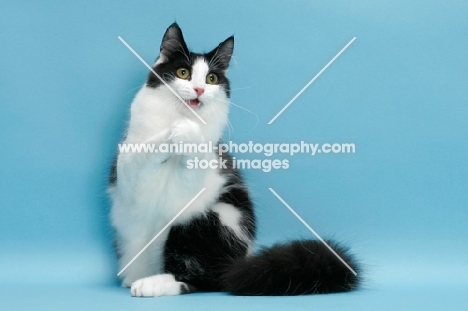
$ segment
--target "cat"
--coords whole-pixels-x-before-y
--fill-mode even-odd
[[[224,291],[239,295],[292,295],[348,291],[358,288],[361,279],[349,271],[319,240],[301,240],[277,244],[254,253],[253,246],[256,229],[256,221],[252,201],[241,174],[232,164],[232,159],[227,152],[220,155],[227,167],[216,169],[187,169],[186,161],[196,155],[179,151],[178,153],[119,153],[112,166],[108,191],[112,200],[111,220],[115,235],[115,246],[120,268],[124,268],[134,257],[202,188],[206,188],[180,216],[130,265],[121,274],[122,287],[130,287],[131,296],[153,296],[176,295],[198,291]],[[132,102],[128,127],[123,143],[144,143],[158,145],[170,143],[208,143],[218,144],[228,120],[230,89],[227,73],[234,46],[234,36],[229,37],[209,53],[199,54],[189,51],[179,26],[174,22],[165,32],[160,49],[160,53],[152,68],[163,79],[164,84],[152,71]],[[327,241],[354,270],[360,270],[357,262],[347,249],[332,241]],[[195,154],[203,159],[218,159],[217,153]],[[179,99],[164,83],[180,96]]]

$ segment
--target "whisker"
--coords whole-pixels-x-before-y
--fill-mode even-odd
[[[234,129],[232,125],[229,120],[227,120],[228,130],[229,135],[228,137],[228,141],[230,141],[231,137],[231,128],[233,133],[234,131]]]
[[[222,116],[224,122],[219,124],[223,124],[223,123],[227,125],[228,133],[228,141],[230,140],[231,136],[231,127],[233,131],[234,131],[231,124],[230,123],[228,118],[227,115],[225,115],[221,113],[217,114],[214,114],[218,121],[219,120],[218,116]],[[213,106],[216,111],[220,112],[220,109],[217,105]]]
[[[259,122],[259,118],[258,114],[257,114],[250,110],[237,104],[233,103],[234,102],[227,100],[219,99],[217,100],[223,101],[243,110],[252,114],[256,117],[256,124],[251,130],[255,129],[258,126]]]
[[[133,88],[129,90],[125,93],[123,94],[127,95],[131,92],[132,92],[136,89],[141,89],[142,87],[141,83],[140,85]],[[143,85],[146,85],[146,81],[145,84]]]

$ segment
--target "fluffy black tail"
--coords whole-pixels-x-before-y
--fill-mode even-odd
[[[277,244],[269,248],[265,248],[255,255],[236,261],[222,277],[223,286],[225,290],[237,295],[299,295],[303,294],[326,293],[349,291],[357,288],[360,282],[359,267],[347,249],[332,241],[326,241],[344,261],[358,273],[356,277],[322,242],[315,240],[294,241],[284,244]]]

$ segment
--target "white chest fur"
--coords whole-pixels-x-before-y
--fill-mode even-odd
[[[152,153],[122,153],[118,155],[117,168],[117,183],[109,189],[113,201],[111,219],[116,232],[121,254],[120,267],[125,266],[184,206],[203,188],[207,188],[177,219],[174,224],[181,224],[208,210],[217,198],[225,181],[225,177],[220,174],[218,170],[206,169],[187,169],[186,162],[192,155],[183,155]],[[215,113],[220,113],[220,109],[208,105],[199,114],[207,119],[207,125],[201,124],[196,117],[186,110],[180,109],[181,105],[174,105],[172,109],[168,109],[168,101],[173,99],[165,88],[154,89],[143,87],[132,104],[130,124],[124,143],[146,143],[157,144],[183,141],[188,143],[211,142],[216,144],[224,126],[225,117],[207,118]],[[124,285],[129,285],[138,278],[163,272],[162,253],[169,228],[161,236],[124,271]],[[216,159],[216,154],[196,154],[200,157]],[[176,141],[170,140],[176,132]],[[222,114],[228,113],[226,107]]]

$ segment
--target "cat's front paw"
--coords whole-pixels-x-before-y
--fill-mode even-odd
[[[140,279],[134,282],[131,287],[131,295],[135,297],[154,297],[175,295],[179,295],[185,292],[188,292],[186,283],[176,281],[172,274],[160,274]]]
[[[204,142],[205,140],[200,127],[197,123],[188,119],[181,119],[183,120],[178,120],[173,123],[170,134],[169,139],[171,143],[178,144],[182,143],[187,144],[199,144]]]

